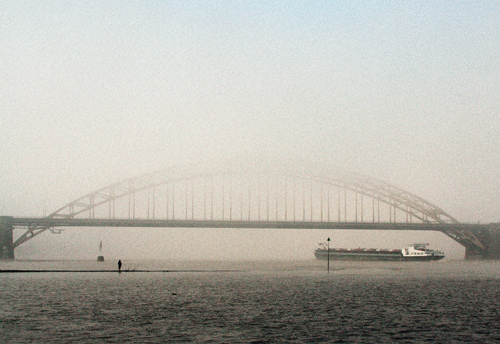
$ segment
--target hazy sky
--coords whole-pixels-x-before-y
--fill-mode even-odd
[[[265,155],[312,160],[368,174],[420,195],[464,221],[500,222],[500,1],[88,1],[0,1],[0,214],[18,216],[48,213],[82,195],[113,182],[145,172],[188,162]]]

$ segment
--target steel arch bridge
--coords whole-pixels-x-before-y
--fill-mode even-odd
[[[441,231],[464,246],[469,254],[484,255],[487,248],[477,232],[460,223],[452,216],[439,207],[408,191],[365,175],[350,173],[334,169],[318,172],[300,168],[271,167],[259,168],[254,165],[240,166],[225,165],[217,167],[197,166],[174,167],[141,175],[106,186],[72,201],[52,213],[43,219],[19,221],[15,223],[28,229],[13,244],[13,249],[48,230],[58,234],[61,225],[76,226],[98,226],[216,227],[293,228],[374,229],[420,229]]]

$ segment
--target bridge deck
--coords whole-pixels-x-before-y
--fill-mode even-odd
[[[396,223],[344,222],[284,221],[239,221],[217,220],[173,220],[129,219],[68,219],[46,218],[13,218],[13,226],[28,226],[32,224],[42,225],[52,227],[146,227],[169,228],[183,227],[188,228],[278,228],[301,229],[344,229],[351,230],[355,229],[364,230],[425,230],[442,231],[459,228],[472,230],[481,229],[487,229],[489,225],[483,224],[452,224],[430,223]]]

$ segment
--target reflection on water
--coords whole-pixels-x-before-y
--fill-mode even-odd
[[[173,342],[228,343],[269,342],[298,343],[325,342],[366,343],[399,341],[409,343],[434,342],[494,342],[500,340],[500,334],[497,327],[500,299],[500,262],[471,262],[457,261],[421,263],[395,262],[331,262],[331,271],[327,274],[325,262],[312,260],[289,262],[193,262],[124,261],[123,270],[177,270],[173,272],[76,272],[80,270],[117,270],[117,261],[96,262],[78,261],[30,261],[0,262],[0,269],[35,270],[71,270],[75,272],[17,273],[1,273],[0,324],[0,342],[13,343],[125,342],[158,343]]]

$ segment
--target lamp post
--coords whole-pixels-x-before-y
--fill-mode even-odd
[[[330,270],[329,255],[329,247],[330,239],[328,236],[327,243],[327,266],[328,274]]]

